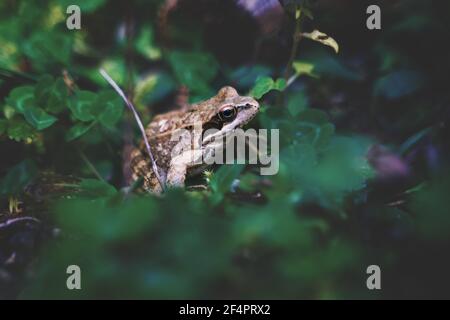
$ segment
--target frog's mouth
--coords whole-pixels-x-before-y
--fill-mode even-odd
[[[204,146],[213,143],[218,143],[218,144],[222,143],[224,138],[234,132],[234,128],[229,129],[225,128],[226,125],[219,123],[209,123],[204,126],[202,134],[202,145]]]
[[[237,128],[241,128],[246,124],[236,120],[229,123],[210,123],[203,128],[202,141],[202,145],[206,145],[212,142],[217,142],[218,144],[222,143],[224,138],[234,133]]]

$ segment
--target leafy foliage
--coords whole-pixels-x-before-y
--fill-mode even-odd
[[[163,25],[158,14],[162,1],[133,1],[123,6],[105,0],[85,1],[47,0],[36,3],[25,1],[0,2],[0,211],[0,220],[11,218],[11,203],[23,202],[20,215],[42,218],[39,239],[48,239],[38,248],[32,247],[33,277],[27,279],[22,267],[26,259],[17,254],[21,266],[4,264],[14,248],[9,234],[0,229],[0,272],[16,271],[21,275],[8,297],[33,298],[347,298],[410,297],[435,296],[421,288],[435,288],[436,296],[449,296],[444,285],[449,262],[440,256],[449,249],[448,187],[448,91],[442,84],[448,83],[448,50],[441,46],[432,50],[439,67],[430,64],[427,48],[439,46],[448,34],[443,17],[425,2],[415,1],[402,12],[386,11],[386,21],[398,21],[372,37],[359,31],[355,16],[363,13],[344,3],[339,11],[331,3],[315,6],[312,1],[281,1],[288,26],[274,36],[251,34],[241,42],[233,26],[240,25],[240,15],[218,8],[220,20],[212,19],[215,8],[207,8],[192,20],[174,12]],[[248,125],[258,128],[279,130],[279,172],[273,176],[260,176],[258,165],[225,165],[188,180],[188,190],[172,189],[162,196],[137,193],[124,179],[126,152],[139,137],[124,110],[123,103],[97,72],[102,66],[132,98],[146,123],[155,115],[185,102],[180,87],[188,88],[190,103],[212,97],[222,85],[231,85],[261,102],[260,114]],[[379,264],[389,280],[381,293],[365,289],[367,265]],[[75,2],[82,7],[82,31],[68,31],[65,26],[65,8]],[[73,263],[81,266],[83,290],[66,290],[66,268]],[[63,181],[42,181],[41,177],[47,170],[63,176]],[[240,48],[254,40],[254,57]],[[294,35],[300,41],[298,53],[289,47]],[[325,32],[308,30],[314,13],[314,24]],[[412,286],[420,278],[426,286]],[[230,31],[219,29],[229,21]],[[426,30],[427,36],[416,36],[419,30]],[[293,51],[292,65],[285,65]]]

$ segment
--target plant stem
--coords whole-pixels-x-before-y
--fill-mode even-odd
[[[291,51],[289,60],[285,70],[284,77],[285,80],[288,81],[293,69],[292,65],[297,54],[298,49],[298,45],[301,39],[301,20],[302,9],[300,5],[296,10],[295,16],[296,20],[295,30],[293,36],[293,43]]]
[[[80,156],[82,159],[86,164],[95,176],[100,180],[104,182],[105,182],[104,178],[103,178],[92,163],[86,156],[83,151],[80,150],[82,149],[77,148]]]
[[[296,21],[295,28],[293,36],[293,42],[289,59],[284,72],[284,76],[283,76],[286,81],[286,89],[279,93],[277,98],[276,105],[281,108],[284,103],[285,99],[285,92],[287,88],[297,77],[296,75],[290,76],[292,72],[293,68],[292,66],[295,58],[297,54],[298,45],[301,39],[301,15],[302,11],[301,6],[297,6],[295,13],[295,17]]]

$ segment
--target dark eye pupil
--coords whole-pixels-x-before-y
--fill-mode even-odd
[[[228,118],[232,116],[233,116],[233,110],[231,109],[225,109],[227,110],[223,110],[222,113],[223,117]]]

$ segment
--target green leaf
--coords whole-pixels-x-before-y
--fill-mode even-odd
[[[135,91],[134,100],[138,109],[142,110],[146,108],[146,106],[153,104],[155,102],[159,101],[165,97],[173,91],[176,85],[174,79],[166,73],[162,72],[157,74],[151,74],[137,83]]]
[[[312,63],[300,61],[296,61],[293,63],[293,67],[295,71],[298,76],[303,75],[307,75],[316,78],[318,77],[318,75],[314,73],[315,66]]]
[[[320,148],[326,147],[330,139],[334,134],[334,125],[329,123],[328,116],[324,111],[316,109],[307,109],[300,112],[289,123],[288,127],[282,129],[292,136],[289,140],[292,141],[292,139],[297,143],[307,143],[312,145],[319,149]]]
[[[38,70],[45,71],[58,68],[65,66],[69,63],[72,53],[73,33],[60,31],[55,29],[51,30],[40,30],[32,33],[30,37],[23,42],[23,52],[31,61],[34,68]]]
[[[84,122],[88,122],[94,120],[95,118],[93,114],[93,108],[96,97],[94,93],[87,91],[78,91],[75,96],[75,98],[70,101],[69,106],[70,110],[72,111],[72,115],[77,119]]]
[[[321,77],[324,76],[354,81],[363,80],[363,74],[354,70],[345,64],[342,59],[326,50],[322,48],[317,48],[317,49],[305,54],[305,56],[301,61],[314,65],[314,73]]]
[[[268,77],[260,77],[262,78],[258,78],[254,86],[250,91],[250,95],[256,98],[257,99],[259,99],[264,95],[270,91],[273,90],[283,91],[284,90],[286,86],[286,82],[285,80],[280,78],[275,81],[272,78]]]
[[[82,191],[81,194],[84,196],[95,198],[101,197],[105,197],[114,196],[117,192],[117,190],[111,185],[103,181],[94,179],[83,179],[80,183],[79,185]]]
[[[424,80],[422,76],[418,72],[411,70],[399,70],[391,73],[377,80],[374,87],[374,92],[375,96],[379,96],[383,97],[387,99],[397,99],[411,94],[415,92],[423,86]]]
[[[33,107],[35,103],[34,96],[34,86],[22,86],[16,88],[12,90],[7,99],[7,103],[14,108],[17,112],[22,113],[29,107]]]
[[[68,95],[67,89],[63,79],[59,78],[55,80],[50,75],[46,75],[41,77],[35,87],[35,94],[37,105],[41,107],[45,110],[53,114],[57,114],[63,111],[66,107]]]
[[[9,120],[13,118],[16,113],[16,109],[9,105],[5,105],[3,109],[3,111],[5,118]]]
[[[296,116],[301,112],[305,110],[308,106],[309,102],[308,98],[304,90],[300,90],[300,91],[295,92],[290,96],[287,104],[287,108],[290,114],[291,115],[295,117]]]
[[[16,195],[24,190],[22,189],[35,178],[38,172],[36,164],[31,160],[28,159],[23,161],[15,166],[9,169],[6,175],[0,182],[0,196],[12,195]]]
[[[38,130],[42,130],[47,128],[49,127],[57,121],[57,118],[51,115],[50,115],[43,110],[39,108],[35,107],[27,107],[24,112],[24,116],[28,123],[29,123],[35,128]]]
[[[302,123],[303,122],[312,124],[321,125],[328,123],[328,116],[324,111],[317,109],[309,109],[304,111],[298,116],[300,117],[298,117]]]
[[[42,75],[38,80],[34,88],[34,95],[37,100],[43,102],[49,98],[49,94],[54,83],[54,78],[50,75]]]
[[[29,140],[34,138],[36,133],[34,129],[23,119],[21,118],[16,118],[18,119],[13,119],[8,122],[8,124],[7,133],[9,138],[16,141],[29,141]]]
[[[159,59],[161,56],[161,52],[159,48],[155,46],[154,36],[153,29],[148,25],[142,27],[141,31],[142,30],[136,40],[136,50],[148,59],[153,60]]]
[[[273,90],[283,91],[286,87],[286,80],[282,78],[278,78],[275,82],[273,88]]]
[[[272,78],[268,77],[260,77],[262,78],[258,78],[253,88],[251,89],[250,94],[251,95],[257,99],[260,99],[261,97],[272,89],[274,84],[274,80]]]
[[[77,123],[69,129],[69,130],[66,134],[66,141],[71,141],[76,139],[83,135],[91,129],[93,125],[93,123],[89,124],[83,123]]]
[[[121,99],[115,92],[111,90],[102,91],[98,96],[95,102],[96,106],[101,106],[101,112],[97,117],[102,125],[108,128],[113,128],[116,124],[121,118],[123,113],[124,108],[123,103]]]
[[[448,190],[450,190],[450,185],[449,180],[450,176],[448,172],[441,172],[437,175],[422,188],[418,191],[412,194],[409,206],[414,214],[416,227],[420,235],[426,239],[437,240],[448,240],[449,236],[448,231],[450,227],[450,217],[448,209]]]
[[[316,144],[317,148],[322,148],[327,146],[331,140],[334,135],[335,131],[335,126],[331,123],[326,123],[320,127],[319,134],[315,141],[315,146]]]
[[[203,52],[192,52],[174,51],[169,54],[169,61],[177,79],[182,84],[187,86],[196,93],[210,93],[211,89],[209,83],[213,80],[217,73],[219,67],[217,62],[211,54]]]
[[[233,181],[238,177],[245,167],[246,165],[234,164],[232,165],[222,165],[217,171],[213,173],[210,179],[210,184],[212,191],[218,193],[222,194],[230,191],[230,188]]]

